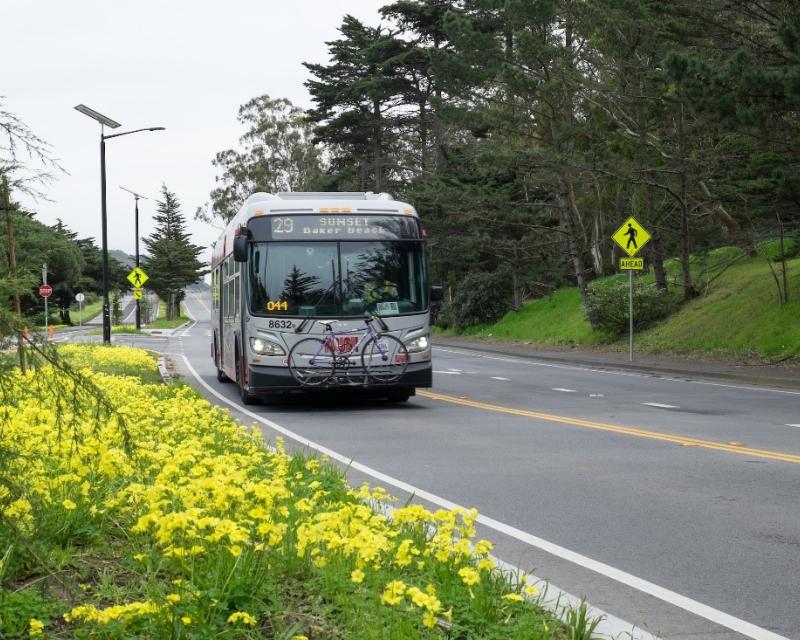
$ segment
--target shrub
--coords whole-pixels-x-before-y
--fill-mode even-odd
[[[596,282],[589,285],[587,316],[593,328],[618,335],[628,330],[629,322],[629,284],[621,279],[610,283]],[[666,318],[678,309],[679,301],[675,296],[659,289],[654,285],[634,281],[633,293],[634,315],[634,327],[638,329],[644,328],[659,320]]]
[[[482,272],[469,274],[459,282],[455,289],[452,302],[447,305],[439,316],[439,325],[446,327],[462,328],[476,324],[488,324],[496,322],[509,310],[512,293],[511,280],[509,274],[505,270],[491,273]]]

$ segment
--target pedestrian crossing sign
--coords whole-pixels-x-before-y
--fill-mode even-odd
[[[149,279],[149,277],[144,270],[137,266],[128,274],[127,278],[131,284],[136,288],[142,287]]]
[[[133,298],[138,301],[142,299],[143,297],[143,292],[142,288],[138,287],[137,287],[133,289]]]
[[[629,217],[622,225],[611,237],[629,257],[634,257],[651,238],[650,233],[633,217]]]

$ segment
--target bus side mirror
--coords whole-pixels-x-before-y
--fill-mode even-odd
[[[247,258],[247,250],[248,238],[246,234],[240,234],[234,238],[233,247],[233,257],[236,262],[246,262]]]
[[[444,288],[441,286],[431,286],[430,292],[430,296],[431,302],[442,302],[444,295]]]

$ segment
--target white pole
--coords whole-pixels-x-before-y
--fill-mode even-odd
[[[79,301],[79,327],[82,327],[82,301]]]
[[[633,288],[632,277],[633,271],[629,269],[629,361],[633,363]]]

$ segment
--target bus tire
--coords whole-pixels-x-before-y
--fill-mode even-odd
[[[217,368],[217,373],[216,378],[218,382],[223,383],[228,383],[232,381],[230,379],[221,369]]]
[[[399,390],[397,391],[389,392],[387,395],[387,400],[392,403],[404,403],[408,401],[412,394],[410,391],[405,390],[401,391]]]
[[[242,404],[247,405],[253,405],[259,402],[258,398],[249,392],[245,386],[242,379],[242,367],[247,365],[240,359],[237,359],[237,383],[239,390],[239,394]]]

